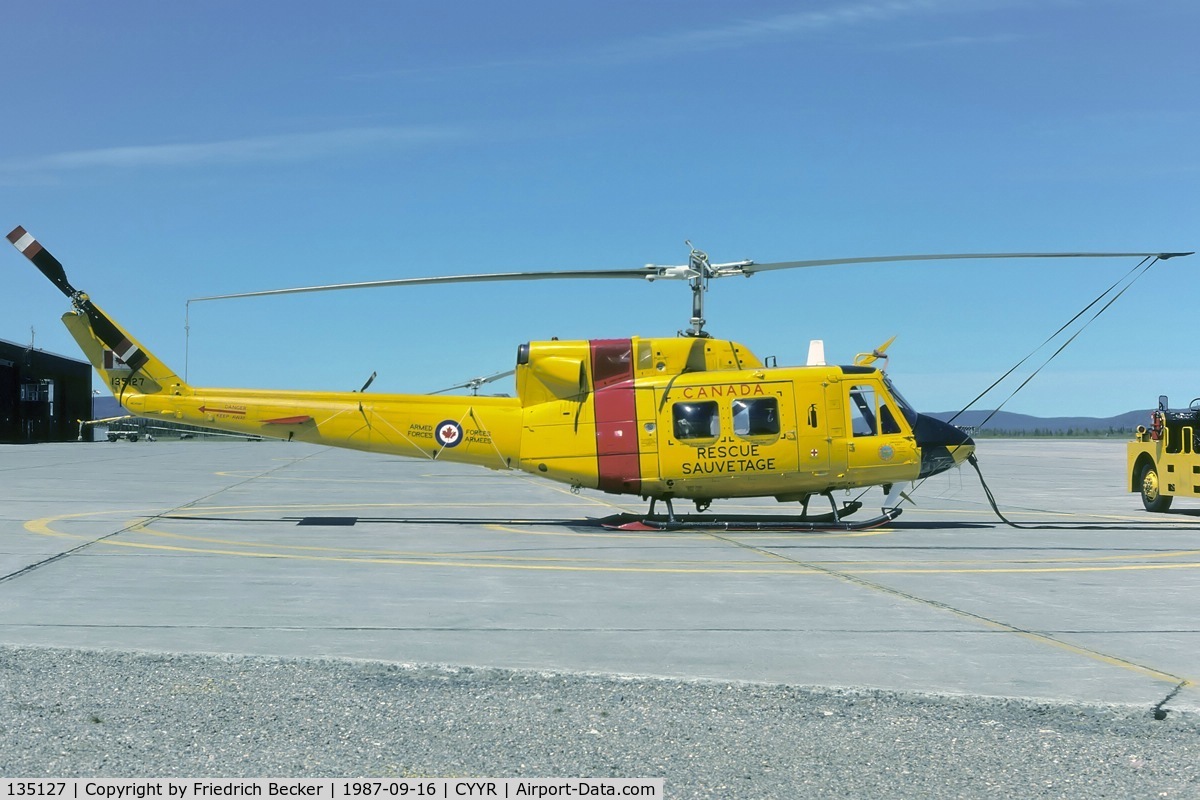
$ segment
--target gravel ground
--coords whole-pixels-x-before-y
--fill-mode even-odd
[[[1200,797],[1200,715],[1170,711],[1161,721],[1147,708],[1071,705],[977,697],[913,695],[881,691],[524,672],[338,660],[309,660],[0,647],[0,775],[11,777],[663,777],[667,797],[741,798]]]

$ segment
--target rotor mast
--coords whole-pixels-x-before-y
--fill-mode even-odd
[[[691,328],[685,332],[680,332],[685,335],[698,338],[706,338],[710,335],[703,330],[705,322],[703,314],[703,297],[708,288],[708,283],[711,276],[711,265],[707,254],[693,246],[690,241],[684,241],[690,247],[689,264],[689,272],[693,273],[689,281],[692,292],[692,310],[690,322]]]

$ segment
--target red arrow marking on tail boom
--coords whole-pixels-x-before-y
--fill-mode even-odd
[[[239,416],[244,416],[246,412],[244,409],[209,408],[202,405],[199,409],[200,412],[214,414],[225,414]]]

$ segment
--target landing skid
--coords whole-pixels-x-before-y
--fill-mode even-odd
[[[831,514],[816,518],[793,518],[774,516],[744,516],[722,517],[695,515],[667,517],[624,514],[606,518],[600,521],[602,527],[614,530],[635,531],[714,530],[741,531],[790,531],[795,532],[840,531],[846,532],[867,530],[884,525],[896,519],[901,513],[901,508],[886,509],[877,517],[855,521],[838,520]]]

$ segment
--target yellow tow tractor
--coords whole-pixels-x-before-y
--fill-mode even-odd
[[[1138,426],[1134,440],[1127,445],[1127,461],[1130,491],[1139,492],[1145,509],[1152,512],[1166,512],[1175,496],[1200,497],[1200,450],[1196,437],[1200,427],[1200,398],[1193,399],[1186,410],[1170,410],[1167,395],[1159,396],[1158,406],[1151,414],[1151,427]]]

